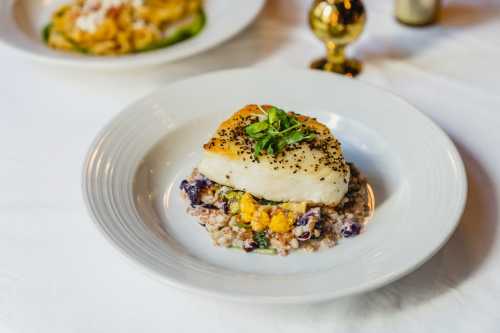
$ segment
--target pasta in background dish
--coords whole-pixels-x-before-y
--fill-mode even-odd
[[[202,0],[75,0],[73,3],[61,6],[52,16],[52,20],[43,31],[43,36],[48,46],[58,50],[78,52],[93,55],[120,55],[148,51],[169,46],[197,35],[203,28],[205,24],[205,17],[202,6]]]

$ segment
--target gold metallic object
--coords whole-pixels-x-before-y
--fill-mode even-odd
[[[401,23],[412,26],[423,26],[428,25],[433,23],[437,20],[439,13],[441,5],[441,0],[395,0],[395,15],[397,20]]]
[[[311,68],[338,73],[352,77],[360,73],[362,66],[361,62],[355,59],[348,59],[345,55],[345,47],[350,43],[357,39],[363,30],[366,20],[366,15],[364,7],[360,0],[315,0],[309,12],[309,24],[314,33],[325,45],[327,50],[327,57],[315,61],[311,64]]]

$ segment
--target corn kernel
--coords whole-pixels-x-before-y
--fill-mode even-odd
[[[267,212],[261,209],[259,219],[260,223],[264,224],[265,226],[269,226],[270,222],[270,218]]]
[[[278,212],[278,213],[272,216],[269,227],[273,232],[284,233],[289,231],[291,227],[290,219],[281,211]]]
[[[261,223],[257,220],[252,220],[251,225],[252,230],[257,232],[264,231],[266,228],[266,226]]]
[[[240,205],[241,217],[243,221],[243,222],[247,223],[251,222],[254,213],[256,209],[256,205],[254,200],[252,196],[248,193],[246,193],[241,197],[240,201]]]
[[[280,205],[283,208],[291,211],[296,213],[303,214],[306,212],[307,206],[307,202],[294,203],[290,202],[287,202]]]
[[[253,216],[251,223],[252,230],[257,231],[257,232],[265,230],[269,225],[270,224],[270,220],[269,216],[266,211],[265,211],[261,209],[261,210],[256,211]]]

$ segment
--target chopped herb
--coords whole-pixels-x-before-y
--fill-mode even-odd
[[[281,204],[281,202],[268,200],[262,198],[258,200],[258,203],[262,205],[276,205]]]
[[[303,141],[312,141],[315,137],[315,133],[308,128],[293,115],[288,114],[284,111],[276,107],[272,107],[266,112],[259,105],[259,109],[263,111],[266,115],[265,119],[251,124],[245,127],[245,133],[255,141],[254,156],[257,157],[264,151],[271,155],[275,155],[281,152],[287,145],[291,145]]]
[[[249,224],[247,224],[236,222],[236,225],[241,228],[247,229],[251,228],[251,225]]]
[[[265,249],[269,247],[269,241],[265,232],[263,231],[259,232],[256,232],[254,235],[254,241],[259,245],[257,246],[261,249]]]
[[[240,191],[229,191],[223,195],[226,200],[230,200],[239,201],[244,193]]]
[[[229,212],[233,215],[235,215],[240,212],[238,211],[240,210],[239,203],[236,201],[231,201],[229,204]]]

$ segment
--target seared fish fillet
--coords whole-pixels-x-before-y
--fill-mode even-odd
[[[315,139],[308,142],[302,142],[288,146],[280,153],[274,156],[264,153],[256,159],[253,154],[254,141],[246,135],[244,128],[260,119],[263,115],[262,109],[255,105],[249,105],[234,114],[220,125],[215,134],[204,146],[204,155],[198,167],[199,171],[208,178],[218,183],[248,192],[257,197],[275,201],[307,202],[337,205],[347,192],[350,175],[349,167],[344,159],[340,144],[334,137],[328,128],[314,119],[300,115],[295,115],[297,119],[304,123],[317,134]],[[268,106],[262,108],[267,111]]]

